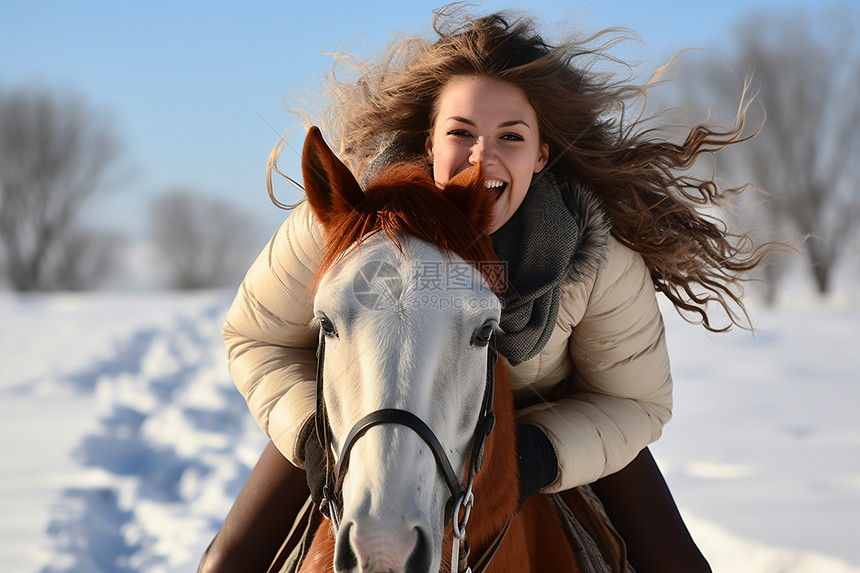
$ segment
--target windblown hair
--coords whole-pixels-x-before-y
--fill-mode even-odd
[[[575,178],[593,189],[612,225],[612,234],[621,243],[643,255],[656,289],[666,295],[683,315],[693,313],[708,330],[719,331],[749,323],[739,291],[745,272],[757,267],[773,246],[756,247],[748,236],[730,233],[722,221],[702,213],[698,209],[726,204],[741,188],[720,189],[712,176],[704,179],[690,173],[698,158],[751,138],[745,132],[746,105],[742,105],[734,126],[725,130],[701,124],[688,129],[685,141],[673,144],[666,129],[653,128],[655,117],[626,117],[638,102],[644,103],[651,81],[642,87],[605,70],[614,66],[630,70],[609,53],[620,40],[618,30],[606,30],[585,39],[570,38],[552,45],[539,36],[531,19],[500,13],[474,18],[457,6],[438,9],[432,22],[437,39],[408,38],[390,45],[381,59],[361,63],[358,82],[339,82],[331,76],[330,106],[322,124],[340,157],[357,175],[372,170],[372,160],[395,143],[401,157],[419,158],[424,155],[425,141],[433,123],[440,92],[454,77],[479,76],[508,82],[521,88],[536,112],[542,141],[549,145],[549,168],[563,177]],[[726,311],[731,323],[721,328],[712,324],[707,311],[710,302],[716,302]],[[273,166],[278,154],[274,152],[269,166]]]

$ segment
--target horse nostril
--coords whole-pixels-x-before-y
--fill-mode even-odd
[[[352,521],[343,524],[338,533],[336,542],[334,563],[336,572],[345,572],[354,571],[358,566],[357,558],[352,548],[350,538],[350,531],[353,525]]]
[[[405,573],[428,573],[431,562],[431,546],[429,537],[422,528],[416,526],[416,540],[415,545],[405,564]]]
[[[334,569],[336,573],[390,573],[396,571],[402,573],[429,573],[432,561],[432,546],[430,537],[422,527],[415,527],[403,545],[395,543],[393,548],[389,543],[381,543],[385,549],[380,553],[378,539],[355,539],[362,527],[351,520],[342,525],[337,535],[334,554]],[[383,539],[392,540],[384,535]],[[395,548],[400,545],[400,549]]]

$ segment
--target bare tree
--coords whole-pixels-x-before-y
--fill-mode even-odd
[[[184,190],[173,190],[154,200],[150,210],[150,229],[155,252],[166,274],[170,287],[186,289],[232,286],[238,284],[259,249],[255,240],[256,228],[251,217],[227,202]]]
[[[37,89],[20,89],[0,93],[0,237],[7,280],[16,291],[64,287],[62,276],[69,277],[71,260],[63,257],[74,250],[65,241],[82,240],[86,232],[76,228],[76,219],[88,201],[99,188],[117,156],[117,144],[103,117],[89,110],[79,98]],[[86,260],[85,254],[77,251],[76,262],[81,263]]]
[[[751,75],[760,108],[753,107],[749,118],[754,125],[765,120],[761,133],[737,152],[724,154],[729,160],[722,171],[741,171],[769,195],[770,201],[757,196],[758,220],[785,236],[789,234],[808,236],[803,245],[818,292],[824,295],[830,290],[834,268],[856,239],[860,209],[860,191],[856,183],[860,174],[860,79],[860,48],[854,24],[856,20],[848,11],[838,11],[816,17],[800,13],[760,15],[749,19],[738,30],[737,54],[730,61],[729,68]],[[725,70],[709,67],[706,93],[737,101],[739,81],[727,80]]]
[[[56,254],[55,260],[49,265],[52,288],[63,290],[88,290],[99,286],[113,274],[118,265],[121,252],[126,245],[125,239],[111,233],[90,231],[78,228],[72,228],[68,232]]]

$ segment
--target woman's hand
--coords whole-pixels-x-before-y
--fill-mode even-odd
[[[519,486],[519,504],[520,508],[526,499],[543,488],[555,481],[558,471],[558,461],[553,447],[547,436],[536,426],[529,424],[517,424],[517,441],[518,463],[520,475]]]

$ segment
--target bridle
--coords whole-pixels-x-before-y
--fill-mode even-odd
[[[320,329],[317,353],[316,408],[315,430],[326,457],[326,474],[320,511],[331,521],[336,536],[342,516],[342,487],[351,451],[356,442],[372,427],[385,424],[401,425],[410,428],[427,444],[435,457],[437,468],[445,481],[451,494],[446,504],[446,514],[451,521],[453,533],[451,571],[463,573],[471,572],[468,566],[468,545],[465,535],[465,527],[468,522],[474,502],[473,486],[475,477],[483,464],[486,440],[495,425],[495,415],[493,411],[494,391],[494,369],[498,357],[495,345],[495,336],[491,334],[487,347],[487,363],[486,382],[479,417],[472,437],[466,484],[461,483],[441,443],[426,423],[414,414],[405,410],[388,408],[374,411],[360,419],[349,432],[344,442],[336,464],[333,460],[331,430],[323,396],[323,373],[326,334]],[[475,573],[485,568],[507,530],[507,525],[480,560],[482,566],[475,569]]]

